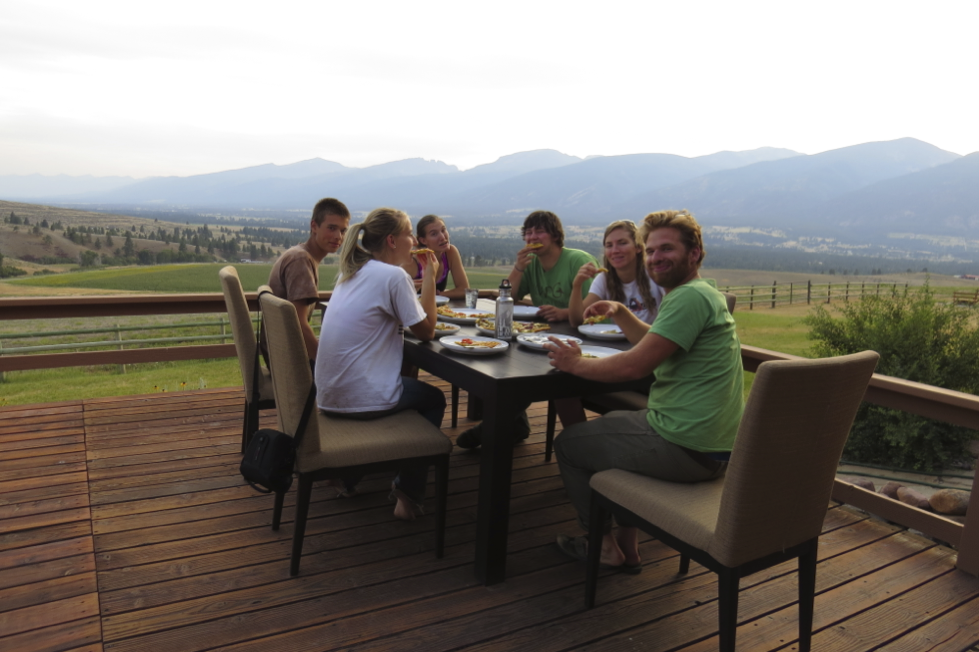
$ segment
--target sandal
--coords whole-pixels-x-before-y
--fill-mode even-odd
[[[556,543],[560,550],[573,559],[584,562],[587,561],[588,553],[588,542],[586,536],[572,537],[562,534],[557,536]],[[600,563],[599,567],[602,569],[608,569],[631,575],[637,575],[641,573],[642,567],[641,563],[632,564],[625,562],[620,565],[612,565]]]
[[[360,494],[356,487],[347,488],[341,479],[330,479],[326,481],[326,485],[332,488],[337,494],[337,498],[351,498]]]

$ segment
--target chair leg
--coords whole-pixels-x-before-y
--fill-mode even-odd
[[[442,558],[444,554],[445,531],[449,467],[449,458],[446,456],[435,465],[436,477],[436,558]]]
[[[718,573],[719,617],[719,651],[724,652],[735,652],[739,589],[739,575],[735,569],[724,569]]]
[[[241,452],[244,453],[250,440],[251,426],[250,422],[251,410],[250,402],[246,399],[244,406],[242,435],[241,444]]]
[[[604,534],[604,524],[607,517],[607,513],[598,500],[598,494],[592,489],[590,505],[588,543],[589,542],[588,558],[586,564],[586,587],[585,606],[587,610],[594,607],[597,589],[597,584],[602,541]]]
[[[818,539],[812,541],[810,549],[799,556],[799,652],[806,652],[810,651],[814,611],[814,597],[816,585],[816,571],[818,547]]]
[[[546,421],[545,461],[550,462],[552,456],[554,435],[556,426],[556,406],[554,401],[548,401]]]
[[[688,573],[689,567],[690,557],[686,553],[680,552],[680,561],[679,574],[683,575]]]
[[[305,530],[313,483],[309,476],[300,474],[298,487],[292,553],[290,565],[290,576],[298,575],[302,551]]]
[[[272,531],[278,531],[280,526],[282,511],[284,503],[285,492],[275,492],[275,497],[273,514],[272,527]]]
[[[452,428],[456,428],[458,421],[459,386],[452,385],[451,394],[451,420]]]

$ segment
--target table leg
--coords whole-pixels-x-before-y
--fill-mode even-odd
[[[518,412],[515,398],[501,393],[494,396],[485,397],[485,411],[483,423],[477,520],[475,573],[477,579],[487,585],[505,581],[513,450],[513,425]]]
[[[467,406],[467,419],[477,421],[482,419],[483,407],[483,402],[481,398],[470,393],[469,400]]]

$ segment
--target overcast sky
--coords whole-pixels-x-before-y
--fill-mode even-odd
[[[318,157],[357,167],[414,157],[441,160],[465,169],[515,152],[548,148],[579,156],[658,152],[692,156],[773,145],[811,154],[848,145],[911,136],[963,155],[979,150],[976,36],[979,1],[682,1],[433,2],[185,0],[0,0],[0,174],[189,175],[268,163],[285,164]]]

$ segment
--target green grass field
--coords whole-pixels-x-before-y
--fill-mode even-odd
[[[237,386],[241,384],[237,361],[229,359],[131,365],[123,375],[117,366],[10,372],[0,384],[0,406],[122,395],[193,389],[201,386],[214,387]],[[70,273],[17,280],[14,284],[36,288],[40,291],[50,288],[114,291],[177,293],[220,292],[217,272],[223,265],[207,264],[123,268]],[[802,318],[811,310],[807,305],[794,305],[775,309],[735,310],[740,340],[745,344],[805,356],[810,345]],[[62,329],[95,328],[94,320],[60,320],[56,323],[1,322],[0,333]],[[503,268],[480,268],[467,271],[472,286],[495,289],[510,270]],[[236,265],[245,289],[252,290],[266,282],[271,266],[260,264]],[[135,318],[113,318],[102,322],[129,324],[158,323],[214,318],[218,316],[191,316],[182,315]],[[324,265],[320,270],[321,289],[331,289],[336,274],[336,266]],[[752,374],[746,374],[746,388],[750,386]],[[166,334],[157,332],[143,337],[159,337]],[[7,340],[6,346],[15,345],[13,340]],[[67,336],[57,342],[72,340]]]
[[[11,285],[41,288],[72,288],[138,292],[183,293],[221,292],[218,272],[224,264],[186,264],[172,265],[114,268],[105,270],[93,270],[24,278],[8,281]],[[253,291],[261,285],[267,283],[272,264],[240,264],[235,266],[246,291]],[[508,273],[508,269],[494,270],[490,268],[468,270],[470,286],[485,288],[496,288]],[[337,265],[321,265],[320,270],[320,290],[329,290],[333,288],[337,272]]]

